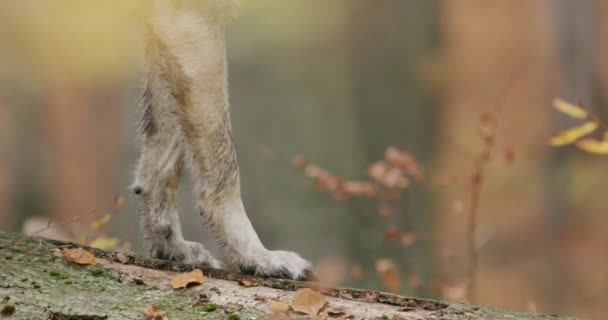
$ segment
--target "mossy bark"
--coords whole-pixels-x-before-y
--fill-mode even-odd
[[[268,300],[290,302],[295,290],[306,287],[316,287],[326,295],[328,302],[320,314],[323,319],[335,316],[347,317],[352,316],[357,319],[566,319],[553,316],[522,314],[478,308],[471,306],[410,298],[384,293],[351,289],[336,289],[318,288],[316,284],[274,279],[265,279],[201,267],[208,279],[202,285],[184,290],[173,290],[167,285],[172,274],[192,270],[194,266],[151,259],[120,253],[111,253],[85,247],[98,258],[98,264],[93,266],[81,266],[67,262],[61,254],[60,249],[79,245],[14,234],[0,233],[0,319],[81,319],[85,320],[108,319],[145,319],[143,308],[155,304],[171,319],[308,319],[295,313],[276,315],[267,308]],[[238,286],[244,280],[254,283],[254,287]]]

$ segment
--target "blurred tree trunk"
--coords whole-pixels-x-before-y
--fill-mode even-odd
[[[112,210],[119,165],[122,109],[120,102],[120,90],[110,87],[106,89],[91,89],[75,86],[58,86],[45,97],[46,105],[41,111],[41,118],[48,159],[48,183],[52,204],[51,215],[60,221],[68,221],[77,216],[83,216],[65,232],[70,232],[74,236],[87,236],[85,229],[77,226],[88,225],[91,221]]]
[[[350,40],[349,60],[350,64],[352,99],[358,129],[359,153],[365,165],[384,158],[384,152],[389,145],[404,148],[418,159],[423,167],[430,167],[435,141],[436,121],[436,102],[430,97],[428,83],[421,82],[423,67],[436,53],[438,26],[438,2],[425,0],[413,1],[389,0],[381,1],[356,0],[348,2],[349,20],[348,36]],[[398,243],[394,246],[382,242],[383,229],[390,224],[396,224],[402,232],[424,232],[429,230],[431,215],[428,190],[423,189],[417,182],[413,182],[398,205],[397,213],[393,221],[380,221],[377,207],[365,206],[365,210],[375,222],[361,227],[369,236],[363,237],[353,234],[353,241],[366,250],[363,263],[373,265],[375,258],[398,257],[403,289],[408,276],[420,276],[425,279],[432,275],[428,243],[422,241],[406,251]]]
[[[546,288],[557,281],[551,277],[538,277],[537,271],[523,263],[547,268],[552,262],[536,253],[548,251],[553,244],[544,240],[546,230],[544,216],[543,199],[546,189],[543,162],[536,159],[544,156],[548,149],[546,139],[550,134],[547,116],[554,93],[555,65],[555,49],[552,42],[551,18],[546,1],[468,0],[442,1],[442,31],[445,41],[443,68],[448,73],[440,131],[442,145],[437,170],[448,178],[448,188],[441,189],[443,203],[436,203],[442,215],[438,223],[436,235],[442,246],[439,264],[448,283],[444,294],[456,299],[463,299],[467,291],[457,290],[468,281],[466,273],[470,260],[467,254],[467,224],[470,214],[474,164],[479,157],[481,143],[482,114],[500,109],[498,138],[480,195],[480,205],[477,211],[477,249],[479,257],[476,278],[478,303],[506,308],[525,308],[532,302],[541,306],[547,302],[543,300]],[[510,163],[505,156],[511,147],[516,160]]]

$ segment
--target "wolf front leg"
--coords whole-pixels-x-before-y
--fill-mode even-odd
[[[171,88],[172,79],[168,78],[169,72],[165,59],[160,55],[159,42],[152,31],[148,29],[145,57],[144,77],[146,86],[141,101],[141,111],[142,119],[140,132],[141,152],[137,167],[133,189],[140,197],[138,209],[142,222],[145,240],[152,257],[189,263],[204,264],[219,268],[224,265],[213,257],[201,244],[184,240],[179,218],[177,201],[179,183],[184,161],[184,140],[181,128],[175,115],[176,101]]]
[[[239,169],[232,138],[228,98],[224,32],[224,23],[217,18],[204,14],[197,14],[190,10],[159,10],[151,20],[151,25],[159,40],[159,56],[163,58],[169,85],[176,103],[176,114],[185,142],[185,160],[191,169],[195,186],[194,190],[201,216],[209,227],[224,250],[225,262],[241,271],[258,275],[298,279],[304,279],[310,274],[311,264],[295,253],[283,251],[270,251],[263,246],[246,213],[241,198]]]

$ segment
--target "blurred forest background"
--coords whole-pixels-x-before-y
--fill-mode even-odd
[[[246,5],[239,19],[229,28],[228,43],[233,125],[242,173],[244,200],[253,223],[267,247],[294,250],[308,258],[342,285],[394,291],[411,295],[477,303],[485,306],[571,315],[600,319],[608,312],[608,157],[589,155],[571,147],[551,148],[547,139],[573,124],[550,107],[557,96],[581,104],[603,119],[608,116],[608,2],[588,0],[264,0]],[[128,190],[138,150],[135,141],[141,55],[141,30],[135,18],[136,1],[61,0],[47,1],[0,1],[0,230],[35,232],[53,217],[53,227],[43,232],[86,242],[144,253],[134,198]],[[408,169],[382,197],[364,188],[382,167],[384,158],[410,161]],[[187,239],[209,242],[194,212],[187,180],[182,191],[182,219]],[[331,183],[344,183],[341,177],[351,180],[351,194],[339,193]]]

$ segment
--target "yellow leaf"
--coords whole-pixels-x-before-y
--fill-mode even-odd
[[[117,238],[111,238],[101,237],[94,240],[93,239],[89,245],[90,246],[98,249],[105,250],[112,249],[118,245],[119,241]]]
[[[559,111],[570,116],[571,117],[579,119],[583,119],[587,118],[588,114],[584,109],[578,106],[565,101],[561,99],[558,98],[554,100],[554,107]]]
[[[196,269],[191,272],[187,273],[178,274],[171,278],[170,284],[173,289],[185,288],[191,284],[202,284],[205,280],[203,273],[200,269]]]
[[[576,145],[578,148],[586,152],[594,154],[607,155],[608,155],[608,142],[607,140],[601,141],[589,138],[588,138],[578,142]]]
[[[598,128],[598,124],[595,122],[589,121],[580,126],[575,127],[562,132],[552,138],[549,143],[553,146],[562,146],[570,144],[583,137],[593,132]]]

